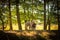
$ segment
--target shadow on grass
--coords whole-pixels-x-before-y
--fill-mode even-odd
[[[2,31],[0,31],[0,40],[46,40],[46,39],[37,34],[33,36],[27,36],[21,35],[17,36],[16,34],[12,33],[6,33]],[[52,40],[59,40],[59,34],[58,33],[60,32],[56,31],[52,31],[57,34],[53,36],[54,35],[49,35],[49,38]]]
[[[10,33],[6,33],[2,31],[0,31],[0,40],[21,40],[14,34]]]
[[[33,36],[35,37],[31,36],[33,37],[29,36],[24,36],[22,35],[18,36],[12,33],[6,33],[2,31],[0,31],[0,40],[44,40],[46,39],[38,35]]]

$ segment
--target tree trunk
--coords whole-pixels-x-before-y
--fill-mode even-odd
[[[48,30],[50,30],[50,18],[49,7],[49,0],[48,1]]]
[[[2,30],[4,30],[4,22],[2,17],[3,15],[1,11],[0,12],[0,19],[2,23]]]
[[[1,22],[2,20],[2,30],[4,30],[4,22],[2,18]]]
[[[3,10],[4,4],[2,4],[1,11],[0,15],[1,13],[0,17],[1,16],[2,28],[3,31],[4,29],[4,17],[3,12],[4,8]]]
[[[10,30],[12,30],[12,21],[11,16],[12,18],[11,13],[11,8],[10,3],[11,5],[10,0],[9,1],[9,20]]]
[[[16,11],[17,19],[19,30],[22,30],[21,22],[20,18],[19,7],[19,0],[16,0]]]
[[[44,0],[44,30],[48,29],[47,28],[46,21],[46,0]]]
[[[48,14],[48,30],[50,30],[50,18]]]
[[[58,26],[58,30],[60,30],[60,22],[59,13],[60,15],[58,7],[60,5],[58,3],[60,2],[57,0],[57,16]]]
[[[57,0],[57,14],[58,26],[58,30],[60,30],[60,16],[59,9],[60,11],[59,6],[59,1]]]
[[[24,19],[25,25],[27,20],[26,17],[25,6],[25,0],[24,1],[24,5],[23,3],[24,7],[24,17],[25,17]],[[26,24],[25,26],[25,30],[27,30]]]
[[[25,6],[25,0],[24,1],[24,5],[23,3],[24,7],[23,10],[24,8],[24,18],[25,16],[24,21],[26,21],[26,17]]]
[[[60,18],[58,14],[58,30],[60,30]],[[59,14],[59,11],[58,12]]]

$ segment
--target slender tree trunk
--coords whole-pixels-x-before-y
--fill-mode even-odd
[[[60,30],[60,18],[58,13],[58,30]],[[58,12],[59,14],[59,11]]]
[[[2,4],[2,5],[1,9],[2,7],[1,12],[1,18],[2,26],[2,30],[4,30],[4,18],[3,20],[4,17],[3,12],[4,8],[3,10],[4,4]]]
[[[47,28],[46,21],[46,0],[44,0],[44,30],[48,29]]]
[[[49,0],[48,1],[48,30],[50,30],[50,18],[49,7]]]
[[[12,21],[11,16],[12,18],[11,13],[11,8],[10,4],[11,6],[10,0],[9,1],[9,20],[10,30],[12,30]]]
[[[1,22],[2,20],[2,30],[4,30],[4,22],[2,18]]]
[[[1,18],[2,24],[2,30],[4,30],[4,20],[5,19]],[[2,14],[2,16],[3,16],[3,15]]]
[[[20,18],[19,7],[19,0],[16,0],[16,11],[17,19],[19,30],[22,30],[21,22]]]
[[[25,6],[25,0],[24,1],[24,18],[25,16],[24,21],[26,21],[26,17]]]
[[[26,17],[25,6],[25,0],[24,1],[24,5],[23,3],[24,7],[24,19],[25,25],[27,20]],[[27,30],[26,24],[25,26],[25,30]]]
[[[2,17],[3,15],[1,9],[0,12],[0,19],[2,23],[2,30],[4,30],[4,22]]]
[[[60,18],[59,7],[59,1],[57,0],[57,14],[58,18],[57,16],[58,22],[58,30],[60,30]]]
[[[48,15],[48,30],[50,30],[50,19]]]

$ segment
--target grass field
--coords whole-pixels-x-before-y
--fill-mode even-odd
[[[42,24],[38,25],[36,25],[36,30],[44,30],[44,25]],[[51,25],[50,30],[58,30],[58,25],[52,24]],[[18,25],[17,24],[13,24],[13,30],[19,30]],[[26,25],[22,24],[22,30],[25,30],[25,26]],[[8,24],[6,28],[4,29],[6,30],[10,30],[8,29],[10,28]],[[47,25],[47,29],[48,31],[48,27]],[[28,29],[29,29],[29,28],[28,27]]]

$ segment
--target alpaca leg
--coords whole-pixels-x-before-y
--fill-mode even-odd
[[[25,25],[25,30],[29,30],[27,28],[27,25]]]

